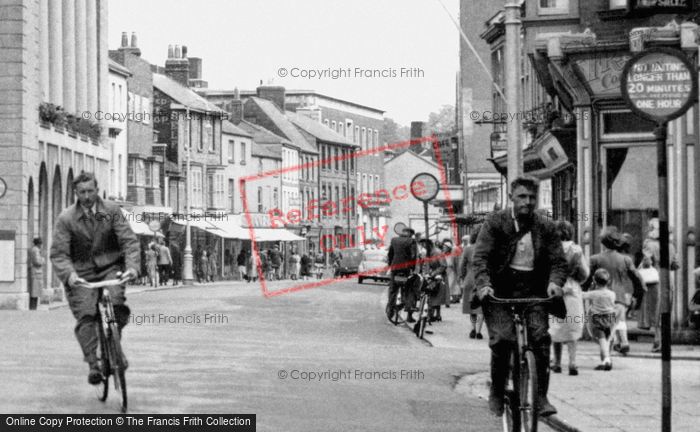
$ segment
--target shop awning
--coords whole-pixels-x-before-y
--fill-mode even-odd
[[[206,221],[214,227],[210,228],[207,228],[206,231],[221,237],[229,239],[250,240],[249,230],[240,227],[240,221],[233,218],[221,219],[223,220],[213,219]]]
[[[253,230],[255,237],[255,242],[274,241],[302,241],[306,238],[298,236],[287,230],[281,228],[277,229],[267,228],[256,228]]]
[[[137,235],[147,235],[151,236],[155,235],[158,237],[165,237],[160,231],[154,233],[148,226],[148,224],[142,220],[140,220],[140,214],[135,214],[126,210],[127,209],[122,208],[122,213],[129,224],[133,232]]]

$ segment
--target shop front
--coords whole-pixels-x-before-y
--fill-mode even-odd
[[[553,202],[560,207],[559,216],[567,214],[577,229],[577,238],[588,256],[600,250],[599,235],[606,226],[614,226],[632,237],[631,252],[639,263],[643,243],[649,234],[649,222],[658,215],[657,158],[653,132],[656,124],[636,116],[627,108],[620,91],[621,73],[626,62],[634,53],[629,49],[640,50],[645,46],[660,45],[682,49],[696,62],[698,47],[695,42],[696,24],[675,25],[671,24],[662,28],[633,29],[630,40],[624,43],[598,42],[592,33],[568,34],[550,34],[537,39],[535,54],[539,78],[552,89],[575,122],[573,146],[564,150],[572,155],[571,164],[560,169],[571,172],[571,176],[553,184]],[[672,243],[680,269],[672,273],[672,287],[674,298],[673,323],[675,328],[686,327],[688,319],[688,301],[696,290],[692,270],[698,266],[694,228],[700,223],[695,194],[698,175],[696,167],[699,161],[695,151],[697,139],[698,121],[696,104],[686,115],[669,123],[668,146],[668,184],[670,200],[669,217]],[[642,43],[633,36],[641,32],[647,35]]]

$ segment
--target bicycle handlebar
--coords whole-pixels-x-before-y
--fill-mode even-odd
[[[110,286],[116,286],[121,285],[120,280],[118,279],[113,279],[111,280],[107,280],[96,282],[89,282],[86,286],[87,288],[92,289],[97,289]]]
[[[486,297],[493,301],[497,303],[506,304],[522,304],[527,305],[539,303],[544,303],[553,300],[556,296],[552,296],[545,298],[518,298],[512,299],[500,298],[490,294],[486,296]]]

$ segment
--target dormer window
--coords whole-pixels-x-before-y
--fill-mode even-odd
[[[538,7],[538,15],[554,15],[569,14],[569,0],[539,0]]]

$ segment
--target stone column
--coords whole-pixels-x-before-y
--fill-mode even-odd
[[[73,0],[75,3],[75,20],[74,24],[75,32],[75,51],[76,73],[76,109],[79,113],[88,110],[87,101],[87,53],[86,42],[87,34],[86,11],[86,0]]]
[[[62,31],[62,5],[60,1],[54,0],[45,0],[49,7],[49,42],[50,46],[49,51],[49,75],[50,83],[49,87],[50,91],[49,98],[50,102],[63,107],[63,57],[62,44],[63,40]]]
[[[41,101],[45,102],[49,101],[50,95],[49,60],[50,58],[49,51],[49,0],[40,0],[40,24],[39,28],[40,36],[39,46],[40,50],[40,69]]]
[[[98,39],[97,29],[98,21],[98,14],[97,5],[94,0],[88,0],[86,3],[86,12],[87,18],[86,20],[87,34],[87,109],[93,112],[98,110],[98,57],[97,53]]]
[[[75,46],[75,0],[62,0],[63,27],[63,100],[64,107],[67,113],[76,113],[76,61],[75,57],[76,53]]]
[[[109,76],[108,65],[108,27],[107,23],[108,19],[108,4],[107,0],[98,0],[97,14],[97,35],[98,75],[97,79],[98,87],[98,106],[101,111],[108,112],[108,80]],[[107,124],[103,120],[103,134],[102,138],[106,137],[107,129]]]

